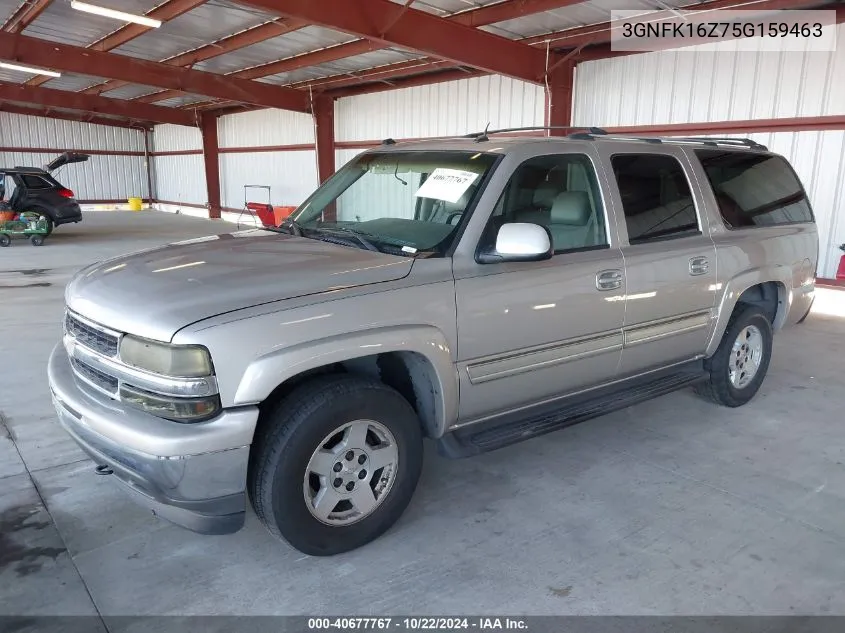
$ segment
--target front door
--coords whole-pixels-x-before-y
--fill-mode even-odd
[[[693,192],[687,160],[680,147],[665,146],[649,151],[621,152],[606,146],[601,148],[606,163],[612,167],[612,192],[621,208],[620,235],[625,263],[626,291],[623,349],[619,375],[625,376],[695,358],[704,352],[713,325],[716,290],[716,249],[702,216],[704,211]]]
[[[545,400],[552,400],[610,379],[616,374],[621,349],[625,291],[622,255],[613,232],[608,232],[608,208],[602,197],[593,157],[584,152],[558,153],[530,157],[518,166],[502,191],[480,240],[494,245],[498,228],[505,222],[528,222],[547,226],[556,252],[551,259],[538,262],[479,264],[472,255],[455,258],[460,394],[460,423],[472,422]]]

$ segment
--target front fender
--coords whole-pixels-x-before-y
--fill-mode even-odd
[[[792,267],[787,265],[775,265],[745,271],[726,282],[723,288],[717,311],[718,316],[705,353],[707,357],[712,356],[717,350],[739,298],[748,288],[766,282],[777,282],[781,287],[779,291],[779,305],[773,329],[778,329],[783,326],[786,319],[791,310],[795,295],[793,291],[793,274]]]
[[[458,385],[457,374],[452,359],[452,351],[444,334],[437,327],[422,325],[406,325],[400,326],[384,327],[332,336],[275,350],[257,358],[249,364],[235,392],[234,406],[250,405],[262,402],[282,383],[306,371],[337,363],[388,352],[410,352],[422,355],[430,364],[436,377],[434,386],[435,420],[434,437],[438,436],[457,419],[458,405]]]

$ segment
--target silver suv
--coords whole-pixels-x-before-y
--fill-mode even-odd
[[[595,129],[554,138],[486,133],[460,139],[398,144],[390,140],[353,160],[316,191],[282,227],[195,239],[102,262],[82,270],[67,287],[65,334],[49,361],[49,379],[60,422],[97,464],[99,473],[112,474],[158,515],[201,533],[235,532],[244,524],[246,497],[268,529],[308,555],[329,555],[359,547],[387,531],[409,504],[420,474],[424,437],[450,457],[468,456],[525,440],[688,385],[715,402],[732,408],[749,402],[761,385],[769,365],[773,332],[806,316],[813,300],[818,246],[816,225],[804,189],[787,161],[752,141],[737,139],[646,139],[613,137]]]

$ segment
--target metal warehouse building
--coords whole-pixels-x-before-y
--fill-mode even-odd
[[[842,356],[845,353],[845,2],[819,0],[0,0],[0,623],[6,616],[84,615],[80,630],[142,630],[109,617],[146,615],[845,615],[845,432],[842,429]],[[264,226],[286,244],[304,236],[290,212],[363,151],[439,148],[446,140],[470,155],[543,138],[694,148],[726,147],[751,153],[759,144],[785,157],[805,188],[819,234],[814,282],[810,254],[794,254],[802,275],[793,289],[763,278],[754,288],[726,289],[706,258],[681,253],[683,280],[691,289],[705,273],[713,301],[697,305],[683,287],[666,290],[658,257],[645,274],[652,291],[619,289],[628,263],[623,247],[615,264],[589,270],[589,291],[617,291],[585,303],[583,291],[554,295],[561,281],[541,271],[462,302],[460,265],[430,263],[413,244],[389,253],[413,258],[383,264],[371,258],[387,255],[362,235],[332,236],[346,250],[338,271],[319,247],[295,247],[284,263],[267,249],[251,260],[255,230]],[[421,485],[402,519],[376,541],[354,551],[283,546],[260,527],[289,506],[258,499],[265,484],[253,442],[267,417],[295,410],[297,390],[336,373],[380,378],[422,421]],[[747,407],[712,407],[687,390],[609,408],[607,416],[470,459],[431,430],[445,430],[463,442],[460,401],[503,398],[502,376],[569,363],[588,376],[594,366],[581,363],[613,348],[616,373],[629,347],[698,328],[733,328],[728,301],[759,308],[764,332],[750,324],[723,355],[736,373],[758,367],[765,332],[778,331],[767,381]],[[364,417],[361,448],[330,434],[303,460],[295,496],[312,510],[323,490],[352,491],[359,479],[387,498],[398,472],[399,444],[387,426]],[[771,37],[692,37],[625,49],[621,34],[625,17],[652,25],[666,21],[809,19],[824,14],[826,45],[797,37],[772,49]],[[109,396],[115,420],[85,427],[72,439],[58,423],[55,354],[69,353],[67,364],[89,386]],[[183,526],[187,519],[158,505],[162,493],[199,525],[219,514],[239,520],[237,535],[201,537],[163,522],[92,476],[92,458],[99,472],[128,480],[156,514]],[[305,327],[326,328],[312,355],[329,359],[321,366],[303,352],[286,363],[304,368],[262,398],[242,396],[278,368],[274,354],[302,343]],[[472,318],[452,317],[449,334],[414,346],[413,337],[393,336],[394,314],[472,311]],[[600,322],[598,308],[615,309],[620,324],[596,334],[585,330],[543,341],[537,331],[572,311]],[[459,241],[484,187],[440,199],[447,225],[457,218]],[[190,495],[236,473],[241,485],[218,496],[238,511],[209,513]],[[81,449],[84,433],[114,428],[130,449],[122,462],[109,450]],[[25,215],[44,191],[83,215],[66,220]],[[433,266],[421,292],[382,307],[420,262]],[[237,445],[177,452],[192,421],[207,443],[237,436]],[[428,348],[448,366],[449,385],[407,359]],[[750,269],[778,250],[767,242],[734,252],[734,265]],[[313,538],[328,526],[355,526],[356,505],[333,504]],[[215,462],[201,477],[189,473],[189,459],[241,451],[244,463]],[[197,247],[192,262],[149,250],[177,241]],[[262,318],[243,346],[236,329],[241,307]],[[172,452],[146,453],[130,443],[158,431]],[[671,319],[648,311],[667,295],[689,305]],[[237,386],[223,386],[244,355],[262,350]],[[149,424],[121,431],[120,424],[135,419],[120,406],[140,402]],[[336,309],[362,275],[379,288]],[[692,361],[703,373],[712,372],[719,336]],[[213,359],[207,330],[225,332],[228,357]],[[103,278],[104,292],[77,299],[88,315],[74,313],[73,294]],[[394,471],[373,465],[375,447],[394,446]],[[306,304],[312,275],[320,278],[324,311]],[[335,329],[339,320],[353,334],[375,324],[383,329],[349,343]],[[145,271],[154,283],[121,283],[120,270]],[[3,232],[30,220],[29,245]],[[539,237],[547,259],[559,254],[549,228]],[[291,298],[291,314],[267,316],[268,305]],[[511,382],[511,390],[531,394],[541,379]],[[591,264],[590,248],[618,246],[614,241],[571,249]],[[217,312],[167,321],[218,301]],[[13,620],[13,630],[44,630],[35,620]],[[536,621],[528,630],[567,628],[562,621]],[[242,417],[254,416],[249,438],[235,431]],[[143,488],[151,472],[162,479],[162,491]],[[200,365],[168,374],[182,356]],[[455,399],[453,424],[436,425]],[[375,165],[407,186],[398,167]],[[693,191],[710,190],[704,176],[691,179]],[[80,374],[80,347],[95,361]],[[134,316],[146,333],[119,327]],[[227,262],[205,248],[230,248]],[[593,389],[573,381],[572,398]],[[136,356],[151,363],[123,361],[134,343]],[[479,196],[453,214],[466,192]],[[448,277],[450,291],[436,295],[437,283]],[[59,169],[40,169],[64,153]]]

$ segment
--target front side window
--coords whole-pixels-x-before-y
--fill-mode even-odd
[[[785,159],[779,156],[720,150],[696,150],[696,154],[700,160],[714,192],[721,215],[727,227],[731,229],[759,226],[773,226],[814,221],[807,197],[799,180]]]
[[[441,255],[446,252],[457,234],[461,222],[480,190],[482,182],[497,160],[497,155],[480,152],[444,151],[440,152],[411,151],[363,154],[347,165],[315,192],[299,209],[294,219],[304,237],[323,239],[328,235],[356,245],[356,236],[384,251],[399,254],[418,254]]]
[[[656,154],[620,154],[612,157],[611,162],[621,198],[630,244],[639,244],[659,240],[690,236],[700,233],[693,199],[687,178],[679,161],[672,156]]]
[[[481,249],[492,249],[499,227],[505,223],[533,223],[546,227],[550,233],[555,253],[608,247],[602,203],[593,164],[587,156],[580,154],[538,155],[524,162],[516,169],[495,207],[481,243]]]

